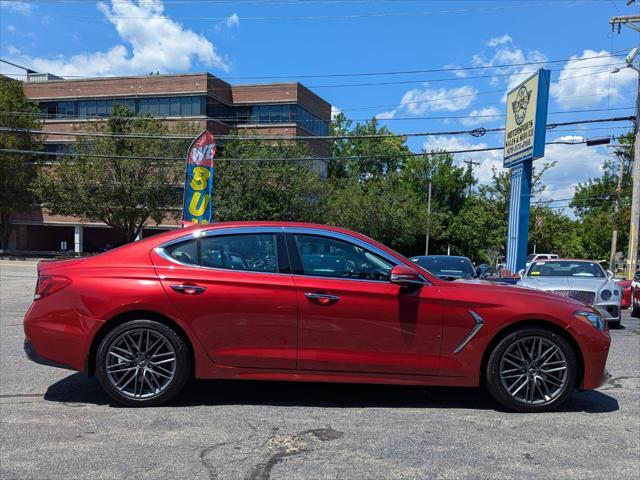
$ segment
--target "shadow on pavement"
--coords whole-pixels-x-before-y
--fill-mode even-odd
[[[167,407],[242,405],[288,406],[299,407],[365,408],[369,407],[398,408],[445,408],[507,411],[501,408],[482,388],[471,388],[373,385],[359,384],[320,383],[253,381],[207,380],[191,382],[177,398],[168,403]],[[76,373],[50,386],[43,398],[48,401],[75,404],[89,404],[119,407],[100,387],[95,379]],[[618,400],[599,391],[579,392],[575,391],[558,411],[563,412],[605,413],[619,410]]]

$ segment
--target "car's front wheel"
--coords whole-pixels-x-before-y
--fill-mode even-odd
[[[575,384],[577,367],[575,355],[571,347],[563,337],[548,329],[533,327],[525,327],[510,333],[497,344],[491,353],[487,363],[485,383],[490,394],[500,403],[510,409],[523,412],[540,412],[554,409],[564,402],[571,392]]]
[[[174,330],[159,322],[150,320],[133,320],[120,325],[111,330],[100,343],[96,356],[96,377],[105,391],[118,402],[130,406],[150,406],[162,404],[172,398],[180,392],[189,378],[191,370],[191,362],[188,349],[184,341]]]

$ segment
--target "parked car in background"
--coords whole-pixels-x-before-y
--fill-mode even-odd
[[[616,283],[617,283],[621,291],[621,308],[626,309],[630,308],[631,304],[632,290],[632,280],[620,280],[616,279]]]
[[[476,278],[478,274],[472,262],[468,257],[443,255],[429,255],[427,256],[415,256],[410,258],[410,260],[426,270],[442,279],[447,280],[469,279]]]
[[[209,379],[267,380],[485,387],[498,402],[517,411],[540,412],[559,407],[574,389],[596,389],[608,379],[605,366],[611,339],[605,322],[597,310],[572,299],[528,289],[465,280],[445,281],[369,237],[336,227],[287,222],[238,222],[196,226],[159,234],[92,257],[63,261],[39,262],[35,298],[24,319],[25,352],[33,361],[94,374],[105,391],[118,402],[130,406],[150,406],[164,403],[179,393],[190,378]]]
[[[556,254],[544,253],[540,253],[538,254],[531,254],[527,256],[525,262],[526,260],[525,268],[527,268],[534,262],[540,260],[558,259],[560,257]]]
[[[542,290],[580,301],[597,309],[608,322],[611,327],[619,327],[621,320],[621,289],[613,278],[613,274],[603,270],[599,263],[587,260],[565,259],[534,261],[521,275],[518,285]]]
[[[637,318],[640,318],[640,270],[635,273],[632,283],[631,290],[631,306],[632,310],[630,315]]]

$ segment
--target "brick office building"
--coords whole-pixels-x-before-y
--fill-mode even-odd
[[[66,150],[76,137],[69,135],[46,135],[46,132],[70,132],[83,129],[87,124],[108,117],[114,103],[125,104],[137,113],[150,113],[171,125],[183,120],[193,122],[217,135],[228,134],[231,128],[248,129],[258,134],[287,137],[327,135],[331,112],[330,104],[299,83],[284,83],[241,85],[231,85],[207,73],[171,75],[157,75],[73,80],[61,79],[52,75],[31,73],[23,84],[26,97],[39,104],[42,119],[46,150],[53,152]],[[84,222],[77,218],[51,215],[46,209],[40,208],[16,217],[16,226],[9,245],[11,250],[34,251],[59,251],[65,247],[74,252],[95,251],[120,242],[119,238],[114,231],[103,224]],[[312,153],[319,157],[329,156],[330,147],[326,139],[308,140]],[[178,227],[176,221],[168,220],[166,224],[148,225],[142,235],[148,235],[158,231]],[[319,159],[311,166],[322,176],[326,176],[327,166],[325,161]]]

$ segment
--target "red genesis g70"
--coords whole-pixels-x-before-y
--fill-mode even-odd
[[[549,410],[561,404],[574,389],[595,389],[607,379],[605,367],[610,341],[606,323],[592,307],[560,296],[526,288],[474,280],[443,281],[392,250],[360,234],[331,226],[277,222],[244,222],[197,226],[161,234],[92,257],[39,263],[35,298],[24,319],[26,354],[34,361],[95,375],[106,392],[118,402],[132,406],[158,405],[177,395],[189,379],[236,379],[341,382],[477,387],[482,384],[499,403],[513,410],[532,412]]]

